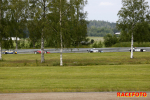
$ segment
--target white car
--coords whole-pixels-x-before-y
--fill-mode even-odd
[[[145,49],[141,49],[133,48],[133,52],[145,52],[146,50]],[[129,51],[131,52],[131,48]]]
[[[86,51],[88,51],[88,53],[92,53],[99,52],[99,53],[104,52],[102,50],[98,50],[94,48]]]

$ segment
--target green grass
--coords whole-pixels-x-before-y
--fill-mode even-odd
[[[130,52],[112,52],[108,53],[67,53],[63,54],[63,62],[65,66],[83,66],[100,65],[117,65],[134,64],[150,64],[150,53],[148,52],[134,52],[134,59],[130,59]],[[59,66],[60,58],[60,54],[56,54],[52,53],[54,54],[46,54],[45,57],[45,63],[41,64],[40,62],[41,56],[40,54],[34,55],[36,54],[26,54],[8,55],[2,55],[3,57],[3,61],[0,62],[0,67],[10,67],[27,66]]]
[[[100,42],[98,41],[104,42],[104,38],[102,37],[87,37],[91,40],[92,39],[96,42]]]
[[[36,92],[90,92],[111,91],[150,91],[150,84],[149,86],[150,80],[150,65],[146,65],[142,64],[144,65],[110,65],[90,66],[81,66],[75,67],[71,66],[67,67],[19,67],[0,67],[0,93],[25,93],[25,92],[29,93]]]
[[[63,61],[65,66],[61,67],[59,65],[59,60],[60,54],[46,54],[45,57],[46,62],[42,64],[40,62],[40,56],[42,55],[28,54],[6,55],[2,55],[3,59],[0,63],[0,93],[24,93],[47,92],[90,92],[113,91],[150,91],[150,63],[149,59],[150,59],[150,52],[134,52],[134,59],[130,59],[130,52],[114,52],[112,53],[71,53],[63,54]]]

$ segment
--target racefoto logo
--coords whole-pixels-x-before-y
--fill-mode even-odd
[[[117,97],[147,97],[147,93],[145,92],[117,92]]]

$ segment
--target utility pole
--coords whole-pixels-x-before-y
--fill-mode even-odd
[[[61,0],[60,1],[60,38],[61,42],[60,46],[61,44],[60,55],[60,66],[63,66],[63,63],[62,58],[63,60],[62,55],[62,51],[63,47],[62,42],[62,34],[61,23],[62,19],[61,10]]]

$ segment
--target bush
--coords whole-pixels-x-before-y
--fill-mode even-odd
[[[113,47],[131,47],[131,42],[119,42],[121,43],[117,43],[112,46]],[[140,43],[134,42],[134,47],[150,47],[150,42],[146,42]]]
[[[104,43],[106,47],[110,47],[115,44],[119,42],[119,40],[116,35],[106,34],[108,35],[104,36]]]
[[[11,38],[10,40],[6,41],[7,40],[2,41],[2,48],[9,49],[13,49],[15,47],[13,46],[14,40],[13,42]]]
[[[95,43],[94,42],[94,39],[91,39],[91,44]]]
[[[98,43],[96,42],[91,46],[94,48],[102,48],[103,46],[102,42],[100,41]]]

